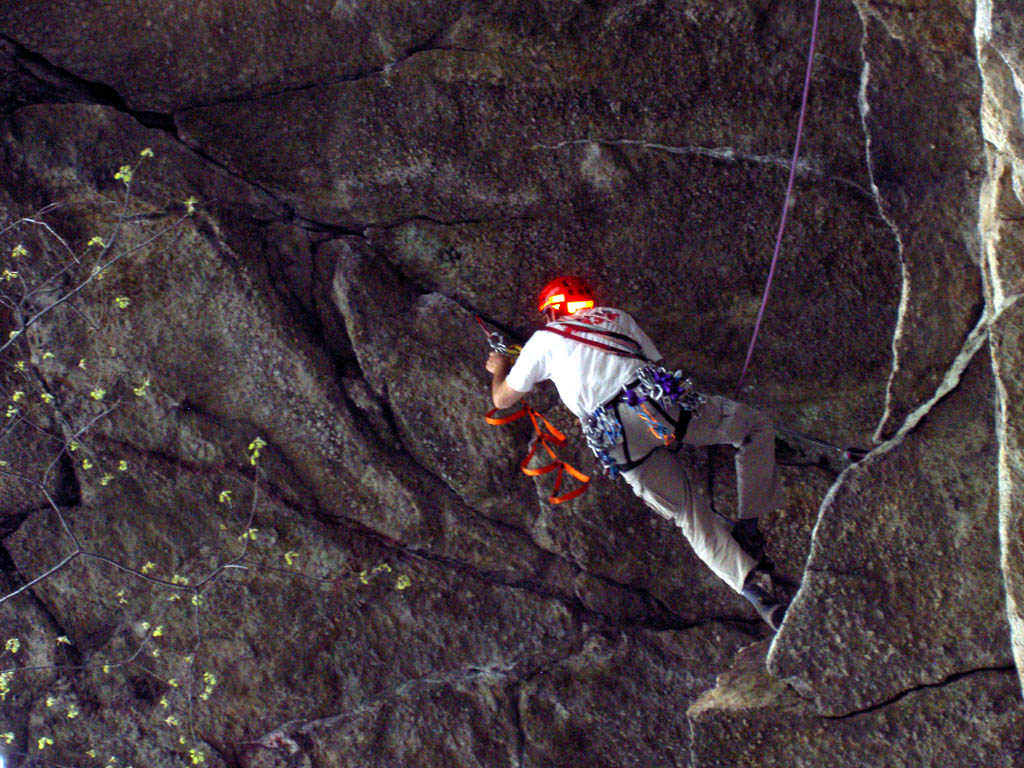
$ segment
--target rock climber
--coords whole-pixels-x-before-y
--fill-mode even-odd
[[[680,527],[698,556],[734,590],[747,599],[774,630],[779,628],[787,606],[787,598],[773,576],[773,566],[764,553],[764,538],[758,527],[758,518],[778,506],[780,492],[774,453],[774,430],[766,415],[735,401],[696,392],[691,381],[660,366],[661,353],[629,314],[619,309],[595,306],[594,293],[586,281],[576,277],[559,277],[546,284],[538,296],[538,307],[547,323],[526,342],[516,360],[492,351],[485,368],[492,374],[491,393],[495,408],[509,408],[543,380],[552,380],[564,404],[580,419],[587,442],[609,476],[621,476],[648,506]],[[705,489],[694,481],[685,455],[678,450],[682,444],[697,446],[728,444],[737,448],[735,462],[738,480],[738,521],[732,526],[713,511]]]

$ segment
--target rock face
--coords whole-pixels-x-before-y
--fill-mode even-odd
[[[880,435],[888,437],[897,431],[909,413],[936,390],[982,312],[979,233],[977,227],[980,184],[985,173],[979,122],[981,90],[971,31],[972,12],[960,3],[939,3],[925,15],[933,23],[923,23],[918,13],[867,0],[858,4],[865,25],[861,104],[868,145],[868,162],[881,213],[891,225],[899,245],[903,281],[899,316],[893,342],[894,359]]]
[[[799,767],[884,765],[905,768],[924,765],[1020,766],[1022,757],[1021,730],[1023,723],[1016,677],[1008,671],[979,671],[948,681],[941,686],[909,690],[881,708],[830,719],[821,717],[789,688],[765,672],[758,646],[750,647],[720,680],[718,686],[701,697],[689,710],[693,731],[694,765],[746,768],[782,765]]]
[[[787,501],[762,523],[780,573],[800,588],[777,637],[698,561],[675,527],[651,514],[622,486],[598,477],[582,498],[551,507],[552,476],[530,481],[518,473],[530,426],[489,427],[485,349],[475,314],[524,339],[535,328],[534,291],[555,273],[579,273],[600,287],[601,301],[635,313],[667,358],[711,391],[732,395],[759,305],[789,165],[812,7],[756,2],[463,2],[103,3],[36,1],[0,5],[0,639],[0,751],[6,764],[194,766],[842,766],[891,765],[1024,766],[1024,417],[1021,379],[1024,277],[1021,15],[1014,3],[933,2],[926,9],[864,0],[824,0],[802,158],[779,270],[743,398],[775,416]],[[710,482],[717,510],[730,515],[737,499],[730,451],[691,452],[695,477]],[[596,475],[576,424],[544,386],[529,399],[570,436],[561,458]],[[851,467],[844,446],[874,449]]]
[[[768,667],[803,693],[812,694],[819,712],[834,717],[868,709],[912,689],[981,668],[1007,667],[1011,664],[998,534],[997,490],[991,479],[997,474],[992,411],[976,413],[976,403],[993,399],[989,360],[977,351],[955,390],[931,410],[921,423],[898,443],[883,446],[844,473],[822,507],[801,589],[790,617],[773,645]],[[907,524],[896,510],[915,508],[915,524]]]
[[[999,437],[999,481],[1001,560],[1006,584],[1008,613],[1017,668],[1024,673],[1024,507],[1021,502],[1024,478],[1024,442],[1022,438],[1021,377],[1015,373],[1021,360],[1022,297],[1024,293],[1024,268],[1020,246],[1024,232],[1024,205],[1021,190],[1021,159],[1024,154],[1024,136],[1021,131],[1019,107],[1021,99],[1017,77],[1021,67],[1018,44],[1021,23],[1014,8],[999,3],[980,6],[976,26],[979,62],[985,85],[981,124],[987,143],[988,177],[982,197],[981,230],[985,239],[986,306],[991,332],[991,355],[997,390],[997,433]]]

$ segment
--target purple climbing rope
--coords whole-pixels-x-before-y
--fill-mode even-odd
[[[750,363],[768,300],[783,240],[795,179],[813,67],[813,62],[820,12],[820,0],[815,0],[811,33],[804,87],[789,178],[773,255],[759,311],[735,394],[734,399],[739,398]]]

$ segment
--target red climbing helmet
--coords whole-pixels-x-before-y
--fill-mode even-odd
[[[553,279],[544,286],[538,297],[538,311],[543,312],[549,309],[554,309],[557,315],[570,315],[582,309],[590,308],[594,306],[593,292],[587,283],[579,277],[566,276]]]

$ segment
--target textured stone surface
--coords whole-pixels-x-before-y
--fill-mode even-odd
[[[1022,409],[1024,395],[1019,374],[1024,348],[1024,341],[1021,330],[1024,326],[1024,305],[1018,304],[1004,314],[992,330],[993,358],[994,367],[999,378],[1000,398],[1001,440],[999,462],[1000,535],[1002,549],[1001,562],[1005,579],[1008,618],[1013,639],[1013,648],[1017,666],[1024,682],[1024,505],[1021,500],[1024,496],[1024,413]]]
[[[983,300],[979,270],[980,246],[977,229],[979,187],[985,174],[978,118],[982,87],[972,47],[966,44],[970,36],[972,12],[962,4],[951,0],[932,4],[923,15],[897,4],[865,2],[864,66],[861,105],[868,144],[868,162],[881,213],[893,228],[899,243],[903,280],[899,320],[893,343],[894,359],[880,435],[887,438],[897,431],[908,414],[933,394],[982,311]]]
[[[283,5],[218,0],[197,6],[186,3],[156,4],[142,0],[111,6],[72,0],[53,2],[44,1],[7,4],[0,9],[0,27],[9,37],[84,80],[103,83],[115,89],[133,109],[167,113],[188,105],[251,97],[275,91],[299,89],[319,82],[363,77],[433,41],[450,24],[459,18],[464,3],[442,0],[402,8],[377,0],[341,2],[321,1]]]
[[[56,640],[61,634],[60,628],[55,624],[42,603],[31,593],[24,592],[4,604],[0,612],[0,632],[5,639],[18,638],[21,645],[15,653],[5,648],[0,660],[1,670],[32,668],[40,668],[37,672],[15,674],[32,675],[32,685],[28,686],[13,684],[0,709],[0,733],[11,733],[17,746],[25,745],[29,737],[29,716],[38,699],[38,691],[53,685],[61,676],[54,668],[59,665],[76,664],[81,660],[75,649],[56,644]],[[9,562],[4,562],[0,585],[5,596],[21,586],[11,573],[12,567]],[[13,745],[8,745],[5,755],[11,751]],[[7,561],[6,549],[2,555]]]
[[[622,566],[595,565],[596,580],[581,586],[570,561],[542,551],[520,530],[536,512],[536,496],[514,472],[515,440],[501,432],[485,433],[469,394],[483,353],[477,351],[472,367],[453,354],[446,369],[463,385],[454,407],[466,409],[433,426],[439,434],[471,419],[479,439],[452,441],[447,453],[418,452],[416,434],[399,426],[424,420],[382,407],[377,386],[401,387],[401,378],[367,357],[366,340],[353,325],[352,342],[362,359],[341,364],[357,372],[364,363],[368,381],[341,376],[344,393],[331,389],[331,367],[290,330],[295,322],[257,268],[244,263],[204,216],[183,222],[170,237],[174,247],[140,251],[80,296],[85,308],[108,307],[114,296],[131,295],[131,304],[91,330],[84,317],[61,308],[31,328],[28,359],[61,405],[61,417],[80,426],[101,415],[109,403],[118,408],[91,428],[74,460],[83,498],[65,517],[83,549],[72,563],[35,590],[88,665],[87,673],[54,688],[59,707],[77,707],[82,715],[53,729],[40,702],[14,727],[22,746],[52,736],[68,761],[87,749],[160,765],[186,753],[167,717],[184,724],[188,709],[170,679],[201,687],[204,672],[219,678],[218,706],[192,711],[197,735],[185,746],[213,751],[265,736],[297,714],[311,721],[366,704],[385,689],[435,674],[508,661],[571,637],[582,610],[574,592],[591,594],[592,620],[681,621],[638,588],[625,589],[599,574]],[[24,110],[13,128],[35,138],[14,171],[34,170],[45,179],[57,156],[82,150],[76,139],[54,133],[61,120],[74,119],[88,138],[120,131],[127,145],[152,145],[164,164],[136,180],[136,204],[158,216],[141,231],[125,230],[126,245],[151,237],[166,217],[150,205],[153,197],[184,198],[190,184],[169,168],[176,155],[187,169],[188,154],[107,109],[67,107],[56,111]],[[22,578],[31,580],[77,550],[53,512],[30,516],[5,543]],[[237,555],[247,525],[260,530],[251,548],[270,550],[246,571],[231,569],[204,589],[196,617],[207,653],[191,654],[189,591],[172,604],[173,589],[126,576],[112,562],[138,571],[153,561],[158,579],[184,575],[194,584]],[[485,472],[507,491],[465,490],[436,458],[505,440],[507,472]],[[423,322],[392,329],[392,342],[410,336],[407,358],[437,368],[437,322],[464,324],[465,314],[432,315],[429,295]],[[539,630],[537,604],[514,621],[527,645],[502,637],[487,650],[478,631],[496,632],[498,615],[517,605],[516,595],[550,605],[558,630]],[[103,203],[87,185],[57,176],[46,180],[88,214],[74,220],[81,240],[100,227]],[[689,594],[673,608],[692,617],[744,612],[735,597],[700,571],[692,568],[723,608],[702,606]],[[501,492],[509,509],[487,508],[505,521],[480,517],[402,453],[403,440],[435,474],[480,505]],[[247,520],[252,500],[244,445],[257,433],[269,439],[253,520]],[[667,524],[658,537],[635,509],[629,512],[661,545],[678,584],[689,582],[678,561],[686,546]],[[256,689],[280,702],[255,720],[244,712]],[[313,581],[276,573],[292,551]],[[140,649],[153,667],[154,681],[124,661]],[[258,243],[259,234],[234,224],[229,242]],[[60,256],[52,252],[27,266],[44,274]],[[160,643],[145,640],[144,622],[165,628]],[[381,659],[387,673],[379,679],[365,667],[364,659]],[[154,382],[147,398],[137,398],[131,390],[145,378]],[[367,475],[391,473],[391,490],[366,480]],[[400,570],[394,556],[436,565]],[[294,667],[314,643],[313,668]],[[413,580],[407,591],[394,589],[399,573]],[[492,603],[472,588],[474,578],[497,600]],[[365,516],[366,535],[344,523]],[[414,624],[406,630],[395,624],[396,610]],[[87,394],[100,386],[109,392],[100,403]],[[224,490],[232,491],[231,507],[217,501]],[[125,706],[137,714],[107,721]],[[313,514],[332,525],[309,528]],[[321,692],[295,681],[309,675]],[[236,200],[251,193],[233,181]],[[350,552],[343,543],[351,535],[361,540]],[[339,695],[338,680],[347,680],[348,698]],[[87,469],[82,456],[103,457]],[[623,557],[604,542],[607,558]],[[427,602],[414,608],[418,588]],[[376,418],[381,434],[366,431]],[[392,391],[384,402],[404,402]],[[396,646],[399,635],[417,638]],[[280,633],[282,624],[302,631]]]
[[[1024,294],[1024,260],[1021,256],[1024,239],[1024,205],[1021,184],[1024,179],[1024,135],[1021,124],[1021,96],[1019,86],[1022,63],[1019,52],[1022,33],[1018,9],[1014,3],[985,3],[979,10],[977,26],[978,58],[985,88],[981,117],[983,132],[988,144],[989,177],[982,198],[981,228],[985,246],[986,292],[987,308],[990,317],[992,362],[998,394],[997,431],[1000,442],[999,475],[1002,564],[1006,580],[1007,606],[1016,662],[1024,690],[1024,556],[1020,543],[1024,541],[1022,501],[1024,490],[1024,414],[1021,410],[1021,298]]]
[[[998,497],[995,483],[997,448],[994,438],[993,389],[988,355],[976,354],[956,390],[932,409],[917,429],[893,445],[884,446],[843,475],[822,506],[802,586],[773,645],[769,669],[814,699],[820,714],[843,715],[883,703],[903,691],[981,667],[1005,666],[1010,663],[1002,574],[999,566]]]
[[[7,446],[17,446],[17,450],[4,451],[4,464],[0,469],[0,531],[5,535],[16,529],[26,515],[54,504],[67,504],[76,502],[77,487],[66,460],[56,462],[50,471],[40,473],[40,467],[48,467],[54,459],[55,441],[27,424],[21,423],[5,431],[4,442]],[[9,393],[23,392],[27,389],[24,378],[18,375],[5,377],[4,390]],[[6,356],[8,365],[16,365],[18,361],[13,354]]]
[[[190,711],[205,745],[240,745],[260,738],[299,716],[310,721],[363,706],[407,684],[490,666],[503,667],[570,642],[580,629],[571,609],[559,600],[499,584],[409,555],[366,534],[314,522],[305,510],[264,498],[251,525],[260,529],[252,540],[239,543],[237,514],[252,503],[244,470],[186,473],[180,465],[156,458],[135,458],[134,480],[124,481],[67,517],[86,550],[138,569],[152,560],[151,575],[166,582],[176,574],[199,586],[199,605],[192,605],[191,593],[165,584],[128,583],[106,563],[83,557],[35,590],[88,661],[74,688],[84,717],[60,728],[58,740],[67,746],[96,749],[133,760],[149,752],[153,764],[173,764],[180,727],[161,727],[168,715],[187,725]],[[54,521],[37,514],[6,542],[22,574],[34,575],[69,548],[49,535]],[[207,672],[218,680],[210,700],[188,702],[204,690]],[[134,715],[118,726],[117,702],[127,696]],[[217,502],[218,491],[233,487],[236,510]],[[287,567],[283,555],[291,550],[299,554],[293,567]],[[245,566],[231,568],[206,581],[224,563]],[[110,529],[121,532],[116,545],[106,540]],[[409,587],[396,589],[400,578],[408,579]],[[259,715],[249,709],[259,701]]]
[[[0,365],[0,598],[71,556],[68,566],[0,605],[0,639],[21,638],[19,654],[0,649],[0,669],[18,668],[0,712],[0,747],[10,768],[41,759],[64,765],[181,765],[198,748],[209,766],[527,766],[866,765],[1020,765],[1020,704],[1010,660],[1021,652],[1020,357],[1021,232],[1020,15],[1015,3],[824,1],[803,151],[782,260],[743,397],[827,446],[787,433],[781,442],[786,503],[762,521],[781,576],[803,585],[766,671],[764,641],[741,654],[737,668],[686,714],[741,647],[768,635],[747,604],[712,577],[671,524],[652,515],[622,486],[597,477],[589,494],[563,507],[544,503],[553,481],[518,474],[529,427],[489,428],[480,315],[525,338],[535,326],[534,290],[556,272],[578,271],[599,286],[601,299],[634,312],[668,358],[710,391],[732,394],[763,288],[796,124],[812,4],[640,0],[455,2],[109,3],[0,3],[0,225],[58,202],[45,218],[84,259],[29,299],[31,312],[90,274],[99,252],[85,245],[96,234],[131,252],[6,348]],[[16,324],[9,299],[68,265],[68,251],[36,225],[0,233],[0,286],[0,346]],[[691,453],[695,473],[726,516],[736,507],[731,450]],[[585,471],[596,471],[573,420],[547,388],[529,398],[571,437],[563,456]],[[74,434],[78,437],[47,479],[58,507],[40,504],[7,469],[39,477]],[[875,431],[899,437],[835,481],[847,446],[868,447]],[[137,166],[128,207],[114,174],[125,162]],[[267,440],[255,465],[246,446]]]
[[[598,477],[584,499],[555,511],[537,501],[551,492],[554,483],[545,477],[535,489],[517,473],[529,427],[495,429],[480,419],[480,378],[475,367],[467,368],[464,361],[481,359],[481,336],[471,314],[438,292],[419,293],[359,240],[327,247],[337,255],[334,293],[363,370],[376,397],[390,404],[401,441],[423,466],[431,466],[468,503],[489,517],[526,530],[547,549],[563,554],[594,576],[647,589],[684,620],[693,621],[707,615],[753,617],[749,610],[715,579],[681,541],[672,524],[636,511],[631,493]],[[820,498],[828,488],[810,472],[786,475],[794,499],[765,526],[771,531],[788,522],[787,539],[794,545],[773,547],[788,577],[798,581],[809,541],[798,529],[811,526],[815,510],[799,503],[801,497]],[[717,506],[728,515],[735,509],[735,475],[724,454],[716,471],[715,488],[722,492]],[[573,417],[559,408],[556,423],[572,435],[576,450],[562,450],[561,455],[580,468],[590,464]],[[576,593],[589,605],[628,600],[627,595],[604,595],[605,586],[585,577],[576,582]],[[694,477],[703,482],[706,470],[700,454],[694,454]],[[437,348],[437,335],[451,340],[446,348]],[[634,612],[635,608],[606,606],[608,610]],[[552,400],[542,396],[535,404]]]
[[[681,633],[646,633],[635,638],[592,638],[577,654],[537,672],[526,681],[519,694],[519,713],[524,735],[523,766],[574,765],[615,768],[688,765],[692,744],[689,729],[681,714],[686,710],[683,702],[691,702],[714,682],[711,670],[722,669],[740,646],[750,641],[748,637],[720,627],[710,626]]]
[[[1007,670],[978,671],[939,686],[911,690],[887,706],[831,720],[816,715],[806,702],[764,671],[763,658],[754,647],[743,653],[734,668],[720,678],[718,686],[704,695],[689,711],[693,728],[693,768],[759,768],[770,766],[857,768],[873,764],[905,768],[947,765],[1014,768],[1024,765],[1024,714],[1013,675]]]
[[[588,765],[597,766],[688,765],[691,735],[681,711],[714,681],[710,669],[723,666],[738,646],[750,638],[734,630],[710,626],[684,632],[638,633],[634,635],[594,635],[571,645],[550,644],[546,652],[512,662],[476,666],[447,675],[434,675],[410,681],[356,709],[309,722],[288,724],[246,748],[244,762],[248,766],[275,765],[269,746],[277,743],[281,761],[293,744],[292,762],[309,743],[308,759],[315,765],[349,765],[364,759],[369,749],[377,765],[427,764],[431,765],[502,766]]]
[[[536,517],[536,495],[516,476],[518,445],[523,430],[498,430],[480,418],[480,367],[469,363],[480,358],[483,337],[472,314],[440,293],[416,293],[389,264],[371,252],[360,239],[349,245],[341,241],[328,247],[335,261],[334,294],[361,367],[377,400],[390,404],[400,442],[407,447],[420,465],[432,467],[469,504],[496,518],[505,515],[509,523],[524,527],[528,522],[510,516],[523,508]],[[450,342],[442,346],[436,342],[443,338]]]
[[[785,163],[795,121],[791,98],[798,87],[804,17],[708,4],[686,10],[647,3],[626,10],[613,4],[575,7],[558,26],[548,7],[528,24],[504,10],[457,28],[469,50],[426,50],[379,76],[236,103],[181,111],[175,119],[184,140],[281,196],[304,217],[368,234],[372,246],[422,287],[440,293],[524,333],[533,326],[532,292],[538,278],[568,266],[593,278],[609,303],[625,305],[643,318],[666,355],[718,389],[733,387],[759,301],[785,179]],[[858,31],[851,8],[836,5],[822,33],[832,52],[816,71],[820,96],[813,103],[796,206],[789,232],[793,257],[782,262],[777,296],[761,344],[750,396],[772,401],[791,420],[808,427],[806,402],[816,402],[816,428],[851,442],[863,442],[878,418],[877,387],[888,372],[890,339],[899,278],[891,231],[875,215],[861,163],[863,149],[855,103]],[[753,49],[734,46],[735,37],[754,26],[761,36]],[[723,66],[744,71],[742,79],[713,76]],[[817,343],[825,335],[842,354]],[[615,266],[628,253],[628,270]],[[787,367],[785,381],[771,373]],[[730,134],[730,123],[748,127]],[[570,28],[572,43],[559,43]],[[510,55],[528,45],[529,55]]]
[[[295,764],[297,758],[314,765],[333,766],[359,765],[371,756],[374,763],[381,766],[424,765],[462,765],[477,768],[518,765],[521,736],[516,731],[506,677],[501,671],[474,669],[457,679],[436,678],[427,680],[395,695],[363,706],[360,710],[305,725],[293,737],[284,735],[264,739],[272,748],[249,746],[243,765],[254,768],[271,765]],[[291,751],[293,745],[313,743],[308,755]]]

